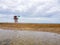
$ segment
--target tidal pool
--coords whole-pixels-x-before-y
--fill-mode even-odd
[[[25,31],[13,30],[6,30],[0,29],[0,45],[60,45],[60,34],[48,32],[44,32],[32,31]]]

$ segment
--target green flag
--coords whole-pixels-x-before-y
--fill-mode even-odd
[[[19,15],[18,17],[20,17]]]

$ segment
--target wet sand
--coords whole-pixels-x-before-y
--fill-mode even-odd
[[[28,31],[14,30],[8,30],[0,29],[0,45],[60,45],[60,34],[48,32],[34,31]]]

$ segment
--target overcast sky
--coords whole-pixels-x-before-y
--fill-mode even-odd
[[[21,22],[19,21],[24,22],[31,22],[36,23],[34,22],[39,23],[60,23],[60,0],[0,0],[0,19],[1,17],[0,22],[8,21],[9,23],[9,19],[12,23],[13,21],[13,17],[11,16],[16,15],[20,16],[18,15],[22,16],[18,19],[22,19],[18,21]]]

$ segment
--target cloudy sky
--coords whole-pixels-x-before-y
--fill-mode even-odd
[[[26,22],[39,23],[60,23],[60,0],[0,0],[0,22],[10,22],[8,21],[13,22],[13,16],[15,15],[22,16],[19,18],[19,22]]]

